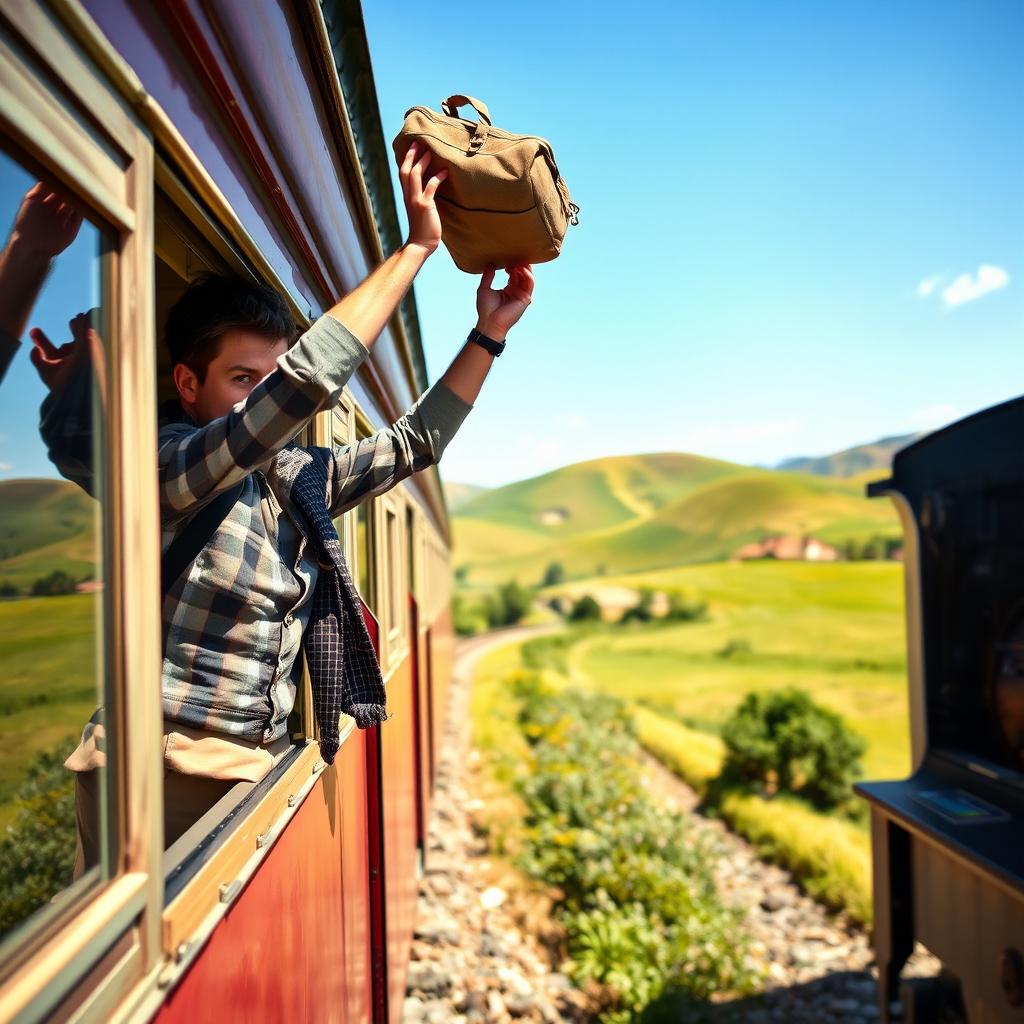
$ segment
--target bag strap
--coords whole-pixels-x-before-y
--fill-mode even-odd
[[[171,544],[163,555],[161,565],[162,593],[165,598],[172,585],[192,564],[241,496],[245,481],[243,480],[236,486],[220,494],[200,510]]]

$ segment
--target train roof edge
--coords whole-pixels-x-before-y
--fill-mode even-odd
[[[401,230],[390,174],[390,152],[385,142],[362,8],[359,0],[319,0],[356,148],[381,244],[386,254],[401,246]],[[400,310],[420,388],[425,390],[429,382],[414,292],[411,287],[401,302]]]

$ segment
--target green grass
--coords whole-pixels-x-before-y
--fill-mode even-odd
[[[635,629],[609,628],[577,644],[569,658],[570,672],[596,688],[670,711],[677,718],[700,722],[715,730],[749,691],[796,686],[809,690],[818,702],[836,711],[867,740],[866,774],[873,777],[900,777],[910,768],[902,600],[902,567],[893,563],[784,563],[768,562],[692,566],[659,573],[611,578],[563,588],[576,595],[601,584],[680,587],[710,604],[708,621]],[[746,641],[750,653],[722,656],[731,641]]]
[[[77,740],[84,725],[97,706],[96,667],[96,618],[98,610],[96,595],[71,595],[63,597],[35,598],[0,602],[0,665],[4,666],[0,678],[0,739],[4,752],[0,762],[0,828],[10,818],[10,799],[22,781],[26,769],[38,752],[68,739]]]

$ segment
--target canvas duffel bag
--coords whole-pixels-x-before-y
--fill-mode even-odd
[[[443,114],[424,106],[412,106],[406,113],[403,126],[391,144],[400,165],[412,141],[429,148],[433,156],[426,177],[448,167],[449,175],[434,194],[442,225],[442,239],[457,266],[466,273],[481,274],[489,262],[502,269],[515,263],[541,263],[557,258],[569,223],[577,224],[579,207],[571,201],[567,185],[559,173],[550,142],[538,136],[514,134],[493,126],[487,105],[474,97],[456,94],[441,103]],[[458,108],[469,105],[479,114],[479,122],[458,117]]]

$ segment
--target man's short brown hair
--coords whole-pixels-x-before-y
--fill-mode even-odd
[[[172,365],[183,363],[203,382],[210,363],[218,355],[221,337],[230,330],[239,329],[265,336],[270,342],[286,338],[290,343],[296,335],[296,324],[284,299],[275,291],[256,282],[209,272],[201,275],[192,281],[186,291],[169,312],[165,329],[165,341],[171,355]]]

